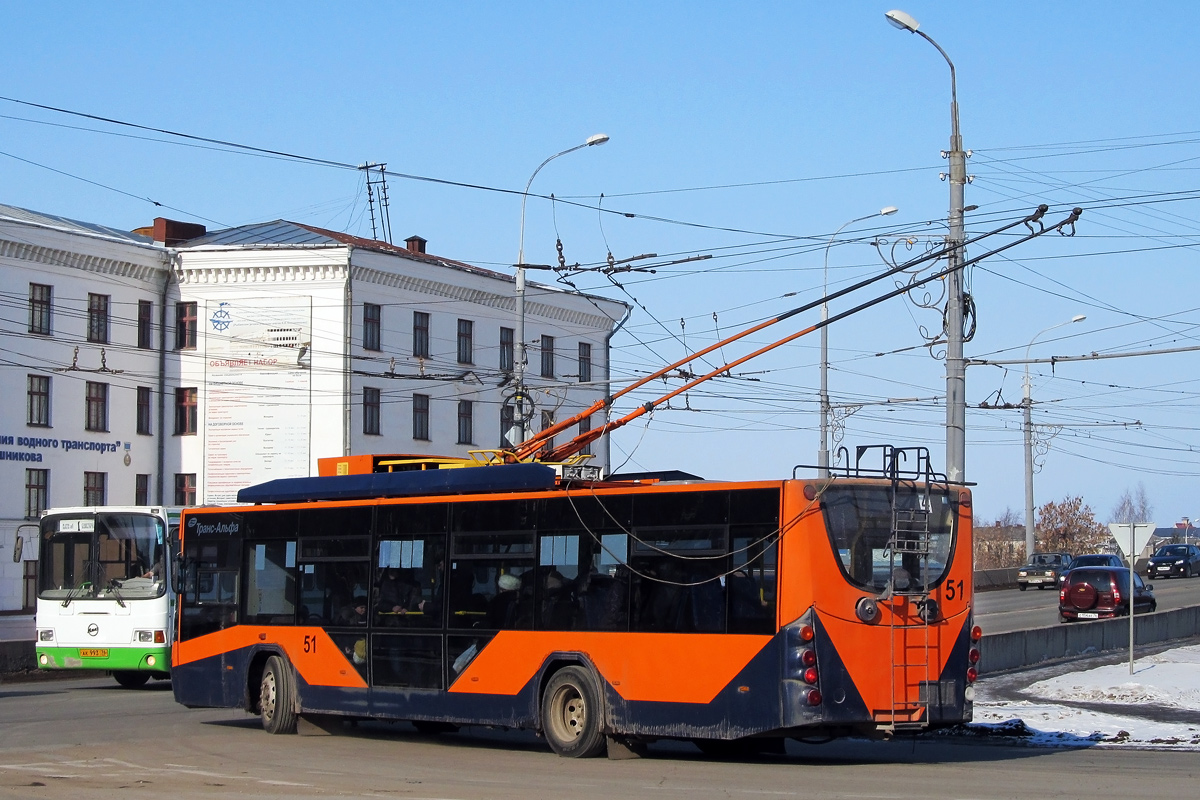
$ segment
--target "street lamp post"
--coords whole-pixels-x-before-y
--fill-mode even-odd
[[[950,193],[948,247],[947,300],[945,330],[947,343],[946,364],[946,471],[950,481],[965,481],[965,362],[963,356],[963,277],[959,266],[964,259],[961,245],[964,240],[963,210],[966,175],[966,155],[962,147],[956,92],[956,77],[954,64],[943,49],[929,36],[918,30],[920,24],[904,11],[892,10],[884,14],[889,23],[898,28],[920,36],[936,48],[949,65],[951,81],[951,124],[950,147],[948,152]]]
[[[1030,341],[1026,351],[1024,368],[1023,417],[1025,472],[1025,530],[1026,560],[1030,558],[1034,552],[1035,538],[1033,481],[1033,429],[1031,417],[1031,383],[1028,360],[1032,345],[1041,335],[1057,328],[1085,320],[1086,315],[1076,315],[1069,320],[1055,324],[1038,332]]]
[[[829,478],[829,427],[831,408],[828,390],[828,325],[822,325],[820,345],[821,353],[820,376],[820,439],[818,455],[819,478]],[[830,247],[840,232],[849,225],[879,216],[890,216],[899,210],[893,206],[888,206],[875,213],[850,220],[839,227],[832,235],[825,249],[823,276],[823,299],[821,315],[821,323],[826,323],[828,319],[828,305],[824,299],[828,294],[828,264]]]
[[[557,153],[545,159],[532,173],[522,195],[519,248],[515,277],[516,325],[514,333],[516,352],[514,356],[514,422],[519,432],[519,440],[510,444],[518,445],[527,439],[529,433],[525,412],[525,404],[528,400],[525,390],[525,374],[527,363],[527,349],[525,337],[525,307],[526,279],[523,249],[526,204],[531,184],[541,170],[551,161],[562,156],[587,147],[601,145],[609,141],[609,135],[597,133],[591,136],[583,143]]]

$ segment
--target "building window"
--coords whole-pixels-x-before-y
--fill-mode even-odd
[[[174,475],[174,504],[178,506],[195,506],[197,494],[196,487],[196,474],[192,473]]]
[[[27,375],[27,424],[31,426],[44,427],[50,427],[50,376]]]
[[[91,431],[108,431],[108,403],[109,385],[105,383],[87,381],[85,395],[85,429]]]
[[[381,431],[380,418],[380,389],[376,388],[364,387],[363,392],[363,433],[369,435],[380,435]]]
[[[28,333],[48,336],[52,333],[51,322],[52,294],[52,287],[48,285],[35,284],[31,283],[29,287],[29,316]]]
[[[150,505],[150,480],[151,476],[148,474],[135,474],[135,492],[134,505],[141,506],[145,506]]]
[[[500,327],[500,344],[499,367],[501,371],[511,372],[514,368],[514,329],[505,327]]]
[[[469,444],[473,443],[473,401],[467,400],[460,400],[458,403],[458,438],[457,442],[460,444]]]
[[[457,325],[457,361],[461,364],[473,364],[473,322],[470,320],[459,319]]]
[[[585,417],[579,421],[578,432],[581,435],[586,433],[591,430],[591,417]],[[591,455],[592,451],[591,442],[589,442],[583,446],[580,452],[586,455]]]
[[[541,338],[541,376],[547,378],[551,378],[555,377],[554,353],[554,337],[543,335]]]
[[[422,394],[413,394],[413,438],[419,440],[429,440],[430,420],[430,396]]]
[[[88,293],[88,319],[87,338],[88,342],[106,344],[109,340],[109,308],[110,296]]]
[[[592,347],[590,343],[580,342],[578,346],[578,370],[579,382],[584,383],[592,382]]]
[[[364,303],[363,310],[363,349],[377,351],[381,350],[381,328],[382,308],[380,304]]]
[[[504,448],[516,446],[519,442],[515,441],[520,435],[512,429],[515,427],[515,420],[514,409],[512,405],[505,403],[500,407],[500,442],[499,447]]]
[[[174,434],[179,435],[191,435],[197,433],[198,406],[198,390],[194,388],[176,388],[175,393],[175,425]]]
[[[425,312],[413,312],[413,353],[414,357],[426,358],[430,357],[430,315]]]
[[[99,472],[84,472],[84,506],[101,506],[106,505],[106,495],[107,473]]]
[[[545,431],[555,424],[555,416],[553,410],[541,410],[541,431]],[[554,448],[554,437],[551,437],[545,444],[544,451],[548,451]]]
[[[151,411],[152,393],[151,387],[141,387],[137,387],[136,404],[136,429],[138,434],[147,435],[152,435],[152,415]]]
[[[197,304],[193,302],[178,302],[176,306],[175,349],[179,350],[188,349],[195,349],[197,344]]]
[[[153,305],[152,301],[144,300],[138,300],[138,307],[137,332],[137,345],[139,349],[153,349],[152,335],[153,325],[152,319],[153,311]]]
[[[47,506],[49,473],[49,469],[25,469],[25,519],[37,519]]]

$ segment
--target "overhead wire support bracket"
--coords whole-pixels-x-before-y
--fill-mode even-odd
[[[672,398],[712,378],[728,374],[733,368],[774,349],[887,300],[944,277],[1044,234],[1048,230],[1040,222],[1049,209],[1044,203],[1028,216],[957,244],[947,245],[814,301],[790,310],[748,328],[649,374],[576,414],[544,429],[506,454],[513,461],[529,460],[547,445],[554,436],[576,426],[579,422],[608,407],[617,399],[711,352],[799,314],[923,263],[939,259],[954,251],[1025,224],[1031,232],[997,248],[902,286],[767,345],[696,378],[654,400],[640,405],[624,416],[580,434],[543,454],[542,460],[557,461],[569,457],[605,434],[623,426]],[[1082,208],[1074,208],[1068,216],[1050,229],[1055,230],[1074,223],[1082,213]],[[1038,231],[1033,229],[1032,222],[1039,222]]]

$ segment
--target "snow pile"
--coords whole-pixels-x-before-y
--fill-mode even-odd
[[[983,696],[974,704],[974,728],[978,734],[1002,737],[1019,737],[1022,742],[1036,746],[1071,746],[1112,745],[1200,751],[1200,645],[1164,651],[1135,661],[1132,676],[1127,662],[1062,675],[1036,682],[1021,690],[1022,700],[999,700]]]

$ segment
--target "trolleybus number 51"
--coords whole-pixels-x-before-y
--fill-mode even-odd
[[[317,648],[317,637],[314,635],[305,635],[303,639],[303,651],[306,653],[315,653]]]
[[[946,587],[946,598],[949,600],[953,600],[957,597],[963,595],[963,584],[962,579],[956,582],[952,580],[947,582]]]

